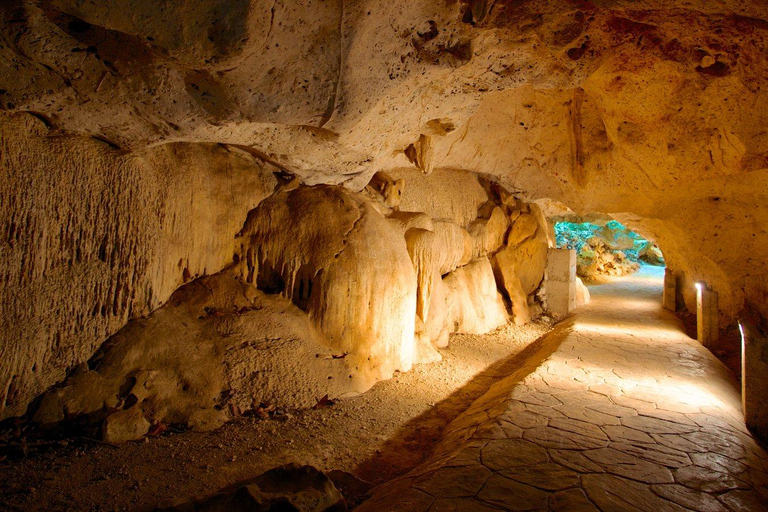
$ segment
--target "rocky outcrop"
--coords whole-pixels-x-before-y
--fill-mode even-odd
[[[363,198],[340,187],[317,186],[279,192],[266,200],[250,213],[240,234],[243,246],[241,252],[245,280],[270,293],[278,293],[291,300],[308,315],[333,348],[348,355],[349,363],[358,368],[370,386],[378,380],[389,378],[395,370],[408,371],[414,362],[413,340],[416,305],[416,279],[404,238],[400,232]]]
[[[101,425],[103,439],[118,443],[140,438],[156,425],[185,424],[202,431],[215,428],[231,417],[271,405],[291,409],[313,407],[321,397],[333,398],[361,392],[397,371],[408,371],[413,364],[437,361],[452,332],[482,334],[506,324],[509,314],[487,255],[471,260],[476,247],[489,245],[486,230],[474,236],[452,221],[432,219],[424,214],[377,208],[388,198],[351,192],[339,186],[306,186],[287,183],[249,212],[236,240],[234,263],[221,273],[196,279],[178,290],[163,307],[146,318],[131,321],[104,344],[94,357],[42,397],[31,418],[44,428],[71,421],[83,425]],[[544,233],[532,215],[506,208],[490,193],[471,223],[509,225],[509,218],[533,219],[533,233]],[[505,277],[522,283],[525,300],[532,302],[542,276],[531,278],[525,265],[503,267]],[[524,239],[515,246],[505,245],[506,233],[497,233],[491,238],[501,243],[494,254],[513,254],[526,248]],[[543,255],[524,252],[518,261],[533,264],[536,258],[546,258],[546,240]],[[502,212],[507,222],[490,219]],[[476,217],[490,210],[489,219]],[[515,207],[530,208],[515,201]]]
[[[613,250],[600,238],[596,237],[590,237],[577,253],[577,274],[586,279],[593,279],[600,276],[621,276],[630,274],[639,270],[639,263],[628,259],[626,255],[623,251]]]
[[[638,259],[648,264],[658,266],[664,266],[665,261],[660,249],[654,242],[647,241],[641,245],[637,252]]]
[[[529,306],[538,302],[535,293],[543,281],[548,243],[546,218],[536,214],[537,207],[519,200],[499,184],[466,172],[434,172],[428,176],[411,170],[398,170],[393,174],[405,180],[398,218],[410,211],[424,212],[433,218],[429,229],[411,229],[406,234],[409,250],[419,277],[419,315],[430,309],[435,301],[431,295],[433,289],[441,296],[447,294],[448,322],[461,332],[463,326],[473,333],[485,332],[500,325],[506,316],[499,307],[505,299],[511,301],[513,317],[518,324],[527,323],[532,317]],[[445,336],[442,299],[438,299],[436,314],[441,320],[438,324],[426,314],[420,317],[435,344],[441,347]],[[484,263],[491,259],[496,280],[494,291],[490,290]],[[442,275],[446,291],[440,288],[435,276]],[[502,291],[503,297],[497,296],[498,290]],[[477,308],[487,310],[480,314]]]
[[[149,432],[151,425],[139,407],[132,407],[125,410],[121,410],[109,415],[104,421],[102,428],[102,436],[105,442],[116,444],[142,439]]]
[[[540,285],[544,276],[548,244],[546,232],[546,228],[539,226],[534,216],[527,214],[520,214],[515,221],[509,236],[509,244],[504,248],[494,255],[492,262],[496,276],[512,305],[512,310],[515,323],[519,325],[527,323],[531,318],[530,307],[535,299],[535,292]]]
[[[44,395],[33,417],[36,423],[47,427],[69,420],[97,425],[102,422],[102,436],[108,442],[122,442],[142,437],[152,425],[186,424],[197,430],[209,430],[219,427],[231,416],[254,411],[264,404],[286,408],[312,407],[323,396],[337,397],[367,387],[363,377],[341,351],[332,349],[303,312],[285,298],[265,294],[225,272],[196,280],[177,291],[166,305],[145,319],[132,321],[109,340],[89,362],[80,366],[67,380]]]
[[[446,276],[443,280],[446,291],[446,297],[448,324],[452,326],[455,332],[474,334],[484,334],[507,323],[509,316],[502,297],[497,287],[490,262],[487,258],[482,257]]]
[[[556,239],[559,247],[570,248],[577,250],[577,267],[578,275],[586,279],[593,279],[603,276],[623,276],[638,271],[641,262],[652,265],[662,266],[666,263],[660,249],[654,242],[645,239],[609,217],[596,215],[588,217],[571,215],[566,217],[556,217],[551,220],[555,223]]]
[[[68,371],[90,358],[99,346],[132,319],[141,317],[163,305],[178,287],[200,275],[214,273],[231,263],[236,244],[233,235],[240,228],[247,212],[273,191],[276,182],[272,167],[247,153],[207,144],[173,144],[132,153],[117,150],[98,140],[80,136],[52,137],[45,123],[30,115],[0,115],[0,136],[4,144],[0,156],[0,211],[5,237],[0,247],[0,296],[4,314],[0,315],[0,356],[0,418],[23,414],[30,400],[61,379]]]

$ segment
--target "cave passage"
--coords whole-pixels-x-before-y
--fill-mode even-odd
[[[649,265],[657,267],[664,267],[666,263],[661,250],[655,242],[647,239],[615,220],[592,221],[579,217],[566,220],[554,219],[554,228],[557,248],[575,249],[577,256],[577,275],[582,279],[590,281],[609,276],[629,275],[639,270],[641,265]]]
[[[128,510],[179,505],[183,510],[281,509],[287,503],[301,511],[381,510],[472,511],[495,510],[768,510],[768,359],[768,0],[432,0],[293,1],[257,0],[0,0],[0,510]]]
[[[383,486],[358,510],[480,510],[488,506],[511,510],[703,510],[765,510],[765,484],[768,480],[768,457],[743,425],[738,385],[729,370],[707,350],[686,335],[679,320],[659,304],[664,269],[645,265],[637,274],[591,288],[592,301],[545,338],[540,350],[546,352],[544,361],[526,375],[512,374],[492,388],[448,428],[443,442],[430,460],[404,477]]]

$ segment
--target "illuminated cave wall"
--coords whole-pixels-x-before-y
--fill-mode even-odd
[[[470,172],[495,182],[524,202],[551,197],[578,213],[603,212],[663,248],[666,266],[679,274],[689,310],[695,302],[693,281],[703,281],[719,293],[721,325],[732,323],[747,302],[768,317],[768,159],[766,66],[768,6],[763,1],[544,1],[510,2],[364,1],[355,3],[303,0],[282,4],[264,0],[202,0],[181,11],[153,1],[13,0],[0,4],[0,101],[2,124],[0,277],[3,281],[0,352],[0,417],[22,414],[30,400],[56,382],[132,319],[163,305],[178,286],[198,275],[215,273],[232,264],[241,244],[234,240],[250,210],[292,175],[303,185],[340,185],[357,194],[378,171],[419,173],[471,198],[462,173]],[[516,281],[507,270],[518,263],[515,251],[506,251],[491,268],[511,304],[521,310],[537,273]],[[422,290],[432,290],[423,262],[434,261],[426,235],[405,240]],[[429,187],[419,196],[434,223],[452,222],[478,237],[481,227],[459,223],[439,206],[453,199],[433,200]],[[501,215],[490,213],[491,232],[503,224]],[[440,236],[458,240],[460,231],[446,227]],[[450,286],[470,286],[457,277]],[[429,332],[415,321],[414,332]]]
[[[234,415],[250,412],[267,403],[292,408],[312,407],[321,396],[334,398],[364,391],[378,381],[411,368],[413,364],[437,361],[452,332],[483,334],[513,320],[520,325],[543,312],[544,305],[537,292],[543,283],[548,246],[547,226],[536,206],[520,201],[497,184],[472,173],[452,173],[449,180],[439,171],[430,176],[404,169],[396,178],[380,174],[362,194],[334,185],[307,186],[285,181],[249,212],[233,241],[232,263],[218,273],[193,280],[175,292],[164,306],[145,317],[132,320],[105,342],[93,358],[70,373],[63,383],[47,392],[31,411],[35,423],[48,427],[64,422],[102,433],[112,443],[144,436],[151,424],[186,424],[201,430],[215,428]],[[67,325],[64,318],[49,319]],[[462,188],[450,185],[460,180]]]

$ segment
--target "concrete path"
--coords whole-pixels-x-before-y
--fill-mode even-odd
[[[633,277],[591,289],[593,301],[543,339],[533,360],[495,385],[447,428],[445,437],[431,459],[405,476],[379,487],[357,511],[442,511],[539,510],[570,511],[768,511],[768,454],[751,438],[742,421],[738,386],[730,372],[700,344],[686,336],[675,316],[660,308],[662,270],[646,267]]]

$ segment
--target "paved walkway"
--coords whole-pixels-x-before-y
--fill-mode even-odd
[[[645,268],[626,280],[592,288],[593,301],[543,340],[536,357],[515,373],[495,384],[446,430],[446,436],[431,459],[403,477],[379,487],[359,511],[483,511],[498,510],[611,511],[768,511],[768,456],[746,431],[741,415],[738,385],[728,370],[702,346],[685,335],[676,317],[660,308],[661,270]]]

